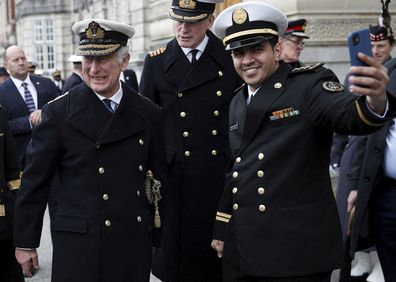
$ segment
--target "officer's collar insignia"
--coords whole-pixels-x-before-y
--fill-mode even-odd
[[[86,38],[91,39],[103,39],[105,36],[105,31],[99,24],[94,21],[92,21],[89,25],[87,29],[85,30],[86,36]]]
[[[237,24],[242,24],[247,21],[248,15],[246,11],[246,10],[239,8],[234,11],[232,17],[233,17],[233,21]]]
[[[326,90],[330,92],[337,93],[335,92],[340,92],[344,91],[344,86],[337,82],[331,81],[327,81],[322,84],[322,87]]]
[[[196,7],[196,2],[192,0],[180,0],[179,2],[179,6],[180,8],[191,9],[195,9]]]

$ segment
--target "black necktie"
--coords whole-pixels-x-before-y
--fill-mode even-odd
[[[195,64],[197,60],[196,58],[196,54],[197,56],[198,50],[196,49],[194,49],[190,51],[191,55],[192,55],[191,64]]]
[[[114,111],[112,107],[111,106],[111,100],[109,99],[104,99],[102,100],[104,104],[105,104],[109,111],[112,111],[110,112],[114,113]]]

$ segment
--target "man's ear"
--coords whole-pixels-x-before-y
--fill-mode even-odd
[[[129,62],[130,58],[130,54],[129,52],[127,53],[126,54],[123,60],[122,67],[122,71],[125,71],[128,67]]]
[[[279,40],[274,47],[274,52],[276,60],[279,61],[280,59],[281,52],[282,46],[281,46],[282,44]]]

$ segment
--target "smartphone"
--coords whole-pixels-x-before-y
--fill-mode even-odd
[[[348,38],[348,43],[350,58],[351,66],[368,66],[358,58],[357,54],[360,52],[372,57],[371,42],[370,37],[370,33],[368,29],[361,29],[349,33]]]

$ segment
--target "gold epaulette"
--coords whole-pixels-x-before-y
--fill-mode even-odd
[[[69,91],[65,93],[66,94],[61,95],[50,101],[47,103],[49,104],[62,98],[69,94]]]
[[[317,63],[315,64],[304,66],[297,68],[292,69],[292,74],[307,72],[315,70],[324,65],[324,63]]]
[[[162,47],[158,49],[153,51],[150,51],[149,54],[150,57],[155,57],[165,52],[166,48],[167,47]]]

